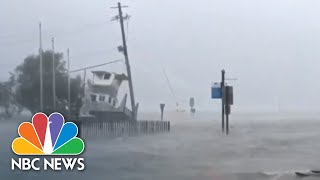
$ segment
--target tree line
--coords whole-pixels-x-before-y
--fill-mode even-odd
[[[18,65],[10,75],[9,79],[5,82],[0,82],[0,114],[10,117],[16,113],[21,113],[24,109],[30,111],[30,113],[35,113],[41,111],[40,106],[40,55],[30,55],[23,59],[22,63]],[[53,72],[53,60],[52,62],[53,51],[46,51],[42,53],[43,83],[43,109],[44,113],[49,114],[52,112],[57,111],[65,114],[68,110],[70,108],[73,114],[77,114],[81,105],[81,99],[83,95],[83,90],[81,77],[79,76],[70,79],[71,108],[68,105],[68,74],[65,61],[63,59],[63,53],[54,53],[55,61],[55,69]],[[56,88],[56,109],[53,109],[53,76],[55,70]]]

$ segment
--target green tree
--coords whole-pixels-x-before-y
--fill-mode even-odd
[[[12,116],[11,115],[9,112],[10,102],[11,96],[9,87],[7,82],[1,82],[0,85],[0,107],[2,112],[0,114],[4,114],[8,116]]]
[[[65,113],[67,106],[68,93],[67,92],[67,83],[68,79],[66,65],[65,61],[63,61],[63,53],[54,53],[55,59],[56,95],[56,109],[53,109],[53,70],[52,51],[44,51],[43,54],[43,100],[44,112],[48,114],[54,111],[58,111],[62,113]],[[24,59],[23,63],[17,66],[15,70],[16,82],[17,87],[16,92],[16,96],[17,102],[27,109],[32,113],[40,111],[40,60],[39,55],[30,55]],[[75,104],[82,95],[81,80],[80,76],[75,78],[71,78],[71,104]]]
[[[23,109],[22,106],[21,106],[17,103],[14,89],[15,89],[15,84],[14,75],[11,73],[10,79],[8,81],[0,83],[0,115],[5,115],[6,117],[10,117],[16,113],[20,113]]]

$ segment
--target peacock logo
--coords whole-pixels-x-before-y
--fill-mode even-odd
[[[12,149],[15,154],[20,155],[78,155],[82,153],[84,149],[84,144],[83,140],[77,137],[78,132],[78,128],[76,124],[72,122],[65,122],[63,115],[57,112],[53,113],[48,117],[43,113],[40,112],[35,114],[32,118],[32,123],[26,122],[21,123],[18,129],[18,133],[20,137],[16,138],[12,143]]]

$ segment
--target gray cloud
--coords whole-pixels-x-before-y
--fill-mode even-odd
[[[319,108],[320,86],[317,82],[319,75],[320,40],[319,7],[320,1],[276,0],[263,1],[249,0],[240,1],[234,0],[222,1],[199,0],[201,1],[163,0],[148,1],[144,0],[129,0],[123,2],[131,7],[125,9],[132,17],[129,22],[128,38],[129,52],[132,68],[136,95],[141,105],[141,109],[158,110],[159,102],[166,102],[169,108],[174,108],[175,99],[171,95],[162,70],[164,68],[167,73],[179,100],[187,107],[189,97],[194,96],[199,109],[219,110],[219,103],[210,99],[210,88],[211,82],[220,81],[220,70],[225,67],[228,77],[238,77],[238,81],[229,83],[235,85],[235,110],[249,109],[259,109],[274,110],[279,106],[283,109],[314,109]],[[0,8],[0,52],[2,56],[0,63],[0,80],[5,80],[8,76],[8,72],[21,62],[25,56],[38,51],[38,30],[37,23],[41,20],[43,24],[43,36],[44,48],[50,48],[50,40],[53,35],[56,39],[56,50],[65,52],[68,47],[71,49],[72,65],[74,69],[111,60],[122,58],[115,48],[121,43],[118,23],[109,21],[117,11],[108,7],[117,5],[115,1],[81,0],[65,1],[61,0],[51,1],[47,0],[39,1],[34,0],[24,1],[13,0],[9,1],[2,0]],[[124,71],[123,64],[118,64],[105,68],[109,70]]]

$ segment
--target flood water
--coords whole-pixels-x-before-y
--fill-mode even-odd
[[[1,123],[0,132],[1,140],[0,179],[44,179],[48,180],[55,179],[70,179],[85,180],[89,179],[132,180],[162,180],[166,179],[175,180],[213,179],[222,180],[242,180],[277,179],[281,180],[300,179],[294,175],[294,171],[306,171],[312,169],[320,169],[320,116],[316,114],[261,114],[235,114],[230,117],[231,124],[230,135],[227,136],[221,132],[220,118],[219,114],[199,114],[192,119],[188,113],[172,113],[164,117],[171,122],[171,132],[133,137],[101,138],[91,138],[85,139],[86,151],[81,155],[85,160],[86,169],[82,172],[72,171],[14,171],[10,170],[12,157],[17,158],[11,151],[11,142],[17,135],[18,122],[13,120],[5,120]],[[143,118],[156,118],[158,114],[149,114]],[[307,177],[306,180],[319,179],[319,177]],[[31,121],[27,118],[22,121]]]

